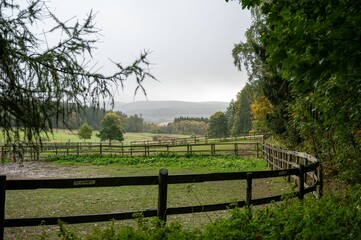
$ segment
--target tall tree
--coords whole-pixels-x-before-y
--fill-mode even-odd
[[[167,128],[169,133],[178,134],[198,135],[205,135],[207,134],[208,124],[203,121],[187,120],[183,120],[181,121],[177,120],[172,123],[168,123]]]
[[[261,98],[255,100],[250,106],[252,118],[252,127],[255,131],[260,132],[266,132],[268,131],[267,122],[267,116],[272,113],[272,106],[266,97],[259,97]]]
[[[215,112],[210,118],[208,130],[208,133],[209,137],[219,138],[222,137],[227,137],[228,135],[228,122],[227,118],[223,112]]]
[[[136,113],[135,115],[132,115],[125,119],[124,124],[124,129],[128,132],[142,132],[143,130],[143,125],[144,121],[141,114],[139,117]]]
[[[119,117],[116,113],[112,112],[110,112],[105,115],[100,124],[101,128],[98,135],[97,136],[103,141],[109,140],[110,144],[113,140],[122,141],[124,140],[124,131],[122,123]]]
[[[138,84],[136,91],[140,89],[144,91],[142,84],[144,79],[153,77],[148,71],[147,51],[143,53],[129,66],[123,66],[119,63],[114,63],[118,70],[112,74],[105,75],[97,71],[93,71],[94,67],[88,67],[91,55],[98,38],[98,31],[94,25],[94,15],[91,11],[83,22],[76,21],[72,26],[70,21],[62,22],[48,8],[45,1],[39,0],[32,1],[0,0],[0,127],[5,134],[7,142],[17,143],[26,142],[36,143],[41,140],[40,134],[52,131],[54,118],[66,124],[65,117],[68,113],[77,112],[86,103],[98,107],[100,100],[112,100],[114,87],[123,86],[122,82],[133,74]],[[59,35],[59,41],[53,45],[40,37],[49,34]],[[42,25],[44,21],[49,28],[40,33],[32,32],[36,26]]]
[[[253,20],[251,25],[246,32],[246,42],[241,42],[236,44],[232,52],[235,66],[241,71],[244,65],[249,77],[249,81],[253,86],[255,92],[254,101],[261,101],[262,98],[266,98],[273,106],[273,111],[265,113],[266,122],[264,126],[270,134],[274,134],[281,135],[285,138],[289,139],[293,139],[296,137],[290,135],[287,131],[289,123],[289,116],[288,104],[292,99],[289,89],[287,80],[283,79],[274,66],[270,65],[267,61],[265,44],[261,41],[261,37],[267,31],[266,18],[260,6],[254,6],[251,10]]]
[[[233,123],[235,113],[236,109],[235,103],[233,99],[232,99],[230,103],[225,112],[225,115],[227,119],[227,124],[229,132],[230,134],[231,132],[231,131]]]
[[[235,102],[234,103],[235,109],[233,117],[232,129],[231,127],[230,132],[233,137],[234,136],[238,136],[241,134],[248,133],[252,128],[252,119],[250,107],[251,103],[254,101],[255,97],[255,93],[256,91],[253,86],[255,84],[246,84],[246,86],[237,94],[237,98]]]

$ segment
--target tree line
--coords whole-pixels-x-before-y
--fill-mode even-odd
[[[120,119],[124,132],[144,132],[164,134],[174,134],[197,135],[205,135],[207,134],[209,118],[203,117],[178,117],[172,122],[162,125],[145,121],[141,114],[128,115],[120,111],[114,111]],[[84,106],[80,111],[75,111],[65,117],[65,123],[59,122],[56,126],[59,128],[68,128],[73,130],[77,130],[86,122],[93,130],[101,130],[101,121],[109,111],[104,108],[96,108]],[[57,119],[53,119],[55,126]]]
[[[234,64],[241,70],[245,69],[249,75],[248,83],[242,90],[226,112],[229,122],[229,129],[232,134],[243,129],[248,129],[251,123],[253,128],[266,131],[277,138],[286,147],[308,152],[323,161],[328,174],[335,174],[341,178],[350,182],[359,182],[361,178],[361,100],[360,96],[361,90],[361,40],[361,3],[357,1],[295,1],[289,0],[263,1],[252,0],[241,2],[242,6],[251,10],[253,21],[246,33],[246,41],[235,45],[233,50]]]

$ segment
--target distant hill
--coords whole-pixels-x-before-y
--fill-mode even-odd
[[[129,103],[115,102],[114,107],[114,111],[120,111],[128,115],[141,114],[146,122],[162,123],[163,122],[172,122],[174,118],[182,116],[185,117],[210,117],[214,113],[218,111],[224,112],[229,105],[229,102],[196,102],[174,101],[138,101]]]

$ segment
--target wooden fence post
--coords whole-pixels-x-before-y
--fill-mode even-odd
[[[234,148],[235,156],[238,156],[238,143],[234,143]]]
[[[246,175],[247,177],[246,181],[247,179],[246,195],[246,205],[250,205],[252,200],[252,173],[250,172]]]
[[[148,146],[144,146],[144,155],[149,157],[150,152],[150,148],[149,145]]]
[[[159,183],[158,202],[157,217],[165,223],[166,223],[167,215],[166,216],[167,206],[167,189],[168,185],[167,184],[168,174],[168,170],[166,169],[160,169],[159,174]]]
[[[262,153],[262,157],[264,160],[265,156],[267,156],[267,155],[266,150],[264,144],[261,144]],[[268,157],[267,157],[267,161],[268,161]]]
[[[77,154],[79,157],[80,151],[80,143],[78,141],[77,146]]]
[[[272,149],[270,149],[270,153],[269,156],[270,156],[271,170],[274,170],[274,161],[273,156],[274,150]]]
[[[102,143],[101,141],[99,147],[100,155],[102,155]]]
[[[121,144],[121,155],[124,156],[124,145],[122,141]]]
[[[216,151],[215,150],[215,144],[211,144],[211,155],[214,156]]]
[[[256,145],[257,157],[258,159],[259,157],[259,143],[257,141]]]
[[[323,172],[322,163],[319,163],[319,165],[317,169],[318,186],[317,189],[318,196],[317,196],[319,200],[322,197],[323,193]]]
[[[16,162],[16,153],[17,149],[16,151],[16,145],[13,145],[11,152],[12,151],[13,162]]]
[[[4,146],[2,146],[1,149],[1,161],[4,162],[5,160],[5,153]]]
[[[6,176],[2,175],[1,177],[0,175],[0,240],[3,240],[4,238],[5,217],[5,202],[6,184]]]
[[[291,169],[291,163],[290,165],[291,159],[291,154],[287,154],[287,169]],[[287,182],[290,182],[291,175],[289,173],[287,176]]]
[[[36,160],[39,161],[40,157],[40,150],[38,147],[36,150]]]
[[[304,198],[304,173],[305,173],[304,169],[304,165],[300,165],[299,168],[299,180],[298,184],[299,190],[299,194],[298,198],[301,200],[305,199]]]

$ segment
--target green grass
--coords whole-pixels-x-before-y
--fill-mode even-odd
[[[78,130],[74,130],[60,129],[54,129],[53,132],[53,134],[49,134],[49,141],[52,142],[69,142],[67,141],[75,142],[84,141],[80,139],[79,138],[77,134],[78,134]],[[99,133],[99,131],[93,131],[92,138],[85,141],[92,142],[98,142],[101,140],[95,135]]]
[[[78,135],[77,134],[77,130],[69,131],[71,130],[59,129],[55,129],[49,140],[55,142],[65,142],[69,141],[74,142],[84,141],[84,140],[79,139]],[[124,136],[124,143],[129,143],[133,141],[143,141],[152,140],[152,136],[156,135],[157,134],[145,133],[125,133]],[[86,140],[86,142],[100,142],[100,140],[96,135],[100,132],[98,131],[93,131],[92,138],[88,140]]]
[[[72,142],[76,142],[85,141],[80,139],[79,138],[77,134],[78,130],[58,129],[53,129],[53,134],[49,133],[47,138],[45,134],[42,137],[43,141],[56,142],[66,142],[70,141]],[[189,135],[169,134],[165,134],[143,133],[133,133],[129,132],[124,134],[124,143],[126,144],[130,144],[130,142],[135,141],[152,141],[154,135],[155,136],[165,136],[171,138],[187,138],[191,137]],[[85,140],[88,142],[99,142],[100,140],[96,135],[100,132],[94,130],[91,139]],[[0,142],[4,142],[4,136],[2,132],[0,134]]]
[[[153,208],[157,208],[157,186],[128,186],[126,187],[98,188],[68,189],[47,189],[23,191],[8,191],[6,197],[6,218],[56,216],[117,212]],[[172,155],[162,155],[151,157],[121,157],[102,155],[84,155],[80,156],[49,157],[48,162],[43,163],[43,168],[57,172],[60,177],[94,177],[127,176],[158,175],[159,168],[167,168],[170,174],[201,173],[216,172],[261,170],[266,168],[264,161],[257,159],[244,159],[232,157],[205,157],[201,156],[183,157]],[[168,206],[173,207],[228,202],[245,199],[245,181],[231,181],[209,182],[202,183],[170,185],[168,191]],[[254,180],[254,197],[265,197],[274,194],[279,194],[291,191],[288,184],[281,178],[262,180]],[[170,222],[177,220],[181,221],[186,228],[200,227],[228,214],[225,210],[220,212],[192,214],[173,216],[169,216]],[[55,238],[56,227],[42,226],[44,227],[31,227],[6,229],[5,234],[8,238],[35,239],[43,231],[52,233],[50,239]],[[70,225],[69,228],[77,232],[89,233],[91,224]],[[134,226],[135,222],[132,220],[127,221],[118,221],[117,225],[129,224]],[[98,226],[105,226],[107,223],[97,223]],[[39,171],[39,166],[31,172]]]
[[[77,134],[77,130],[73,130],[61,129],[53,129],[53,133],[52,135],[49,131],[48,136],[45,134],[43,134],[42,137],[41,136],[43,142],[67,142],[69,141],[74,142],[78,142],[83,140],[80,140]],[[99,131],[93,131],[93,134],[92,139],[86,141],[93,141],[97,142],[101,140],[95,136],[98,132]],[[4,142],[4,136],[2,131],[0,134],[0,142]]]
[[[133,166],[139,168],[150,168],[157,169],[162,168],[187,169],[197,170],[202,172],[209,171],[219,172],[230,171],[241,171],[262,170],[266,168],[266,164],[263,160],[252,158],[240,158],[233,156],[206,156],[196,155],[182,156],[174,154],[160,154],[147,157],[143,156],[131,157],[123,157],[116,155],[84,154],[86,155],[52,155],[47,157],[45,161],[55,162],[65,164],[71,164],[86,163],[96,165],[110,165],[108,164],[123,166]]]
[[[85,141],[78,138],[77,134],[78,130],[58,129],[53,129],[53,134],[48,133],[48,139],[45,133],[42,137],[44,142],[69,142],[67,141],[74,142],[78,142]],[[129,144],[133,141],[152,141],[154,136],[158,136],[159,139],[163,137],[168,138],[190,138],[190,135],[172,134],[166,134],[144,133],[136,133],[128,132],[124,134],[124,144]],[[86,140],[86,142],[99,142],[100,140],[96,135],[100,132],[94,130],[91,139]],[[250,139],[246,139],[238,138],[236,142],[242,142],[246,143],[251,142],[255,142],[258,140]],[[0,142],[4,142],[4,136],[2,132],[0,134]],[[209,139],[209,142],[219,142],[219,139]],[[233,137],[226,141],[236,141]],[[202,142],[197,142],[200,143]]]
[[[135,141],[151,141],[153,140],[153,136],[163,136],[169,138],[187,138],[191,137],[189,135],[171,134],[164,134],[146,133],[133,133],[129,132],[124,134],[124,144],[130,144],[130,142]]]

